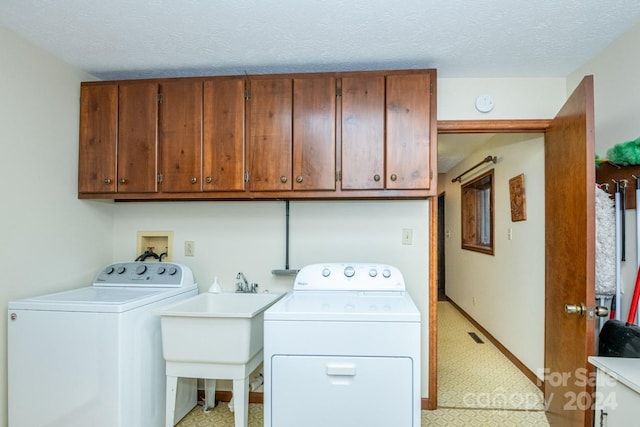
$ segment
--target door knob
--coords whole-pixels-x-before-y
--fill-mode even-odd
[[[586,308],[583,303],[581,303],[577,305],[573,304],[565,304],[564,309],[565,313],[569,314],[571,315],[576,314],[580,316],[583,316]]]
[[[584,302],[579,304],[565,304],[564,309],[566,313],[571,315],[576,314],[581,317],[586,314],[589,319],[592,319],[596,317],[606,317],[609,313],[609,308],[602,306],[588,307],[584,305]]]

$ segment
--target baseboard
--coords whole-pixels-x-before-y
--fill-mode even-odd
[[[216,391],[216,401],[221,402],[230,402],[232,395],[232,391]],[[249,392],[249,403],[264,403],[263,396],[263,392]],[[428,398],[421,398],[421,410],[430,410],[437,409],[431,404],[431,400]],[[204,390],[198,390],[198,399],[204,401]]]
[[[215,396],[215,400],[219,402],[229,402],[232,397],[232,391],[216,390]],[[264,403],[263,396],[263,392],[249,392],[249,403]],[[198,390],[198,400],[204,400],[204,390]]]
[[[544,382],[539,380],[539,378],[534,373],[494,337],[465,311],[452,300],[447,297],[447,301],[453,305],[467,320],[471,323],[508,359],[531,381],[542,391],[544,392]]]

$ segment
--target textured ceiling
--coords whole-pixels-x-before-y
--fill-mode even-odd
[[[115,79],[166,76],[354,70],[398,68],[438,68],[439,77],[564,77],[598,53],[623,32],[640,20],[640,2],[636,0],[413,0],[395,1],[359,0],[1,0],[0,5],[0,23],[69,63],[98,77]]]
[[[564,77],[585,63],[640,20],[640,0],[398,0],[394,1],[368,0],[12,0],[0,0],[0,23],[63,60],[102,79],[112,79],[229,74],[243,74],[419,68],[438,68],[438,77]],[[442,136],[439,141],[439,172],[447,171],[485,140],[486,136]]]

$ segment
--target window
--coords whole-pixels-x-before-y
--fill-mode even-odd
[[[494,169],[491,170],[469,182],[462,185],[462,201],[461,205],[462,227],[462,248],[465,249],[494,255],[494,223],[494,196],[493,181]]]

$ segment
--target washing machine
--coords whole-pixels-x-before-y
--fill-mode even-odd
[[[304,266],[296,276],[293,290],[264,313],[264,405],[265,427],[351,427],[356,426],[379,427],[420,427],[420,313],[406,290],[403,274],[394,266],[374,263],[329,263]]]
[[[183,265],[166,262],[127,262],[111,264],[102,269],[92,285],[77,289],[8,302],[8,427],[162,427],[165,422],[165,363],[162,355],[160,317],[154,312],[164,305],[194,296],[199,292],[191,270]],[[176,422],[197,404],[197,389],[195,380],[186,379],[181,382]]]

